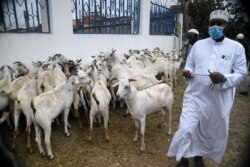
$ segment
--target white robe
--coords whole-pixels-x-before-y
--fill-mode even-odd
[[[192,48],[187,60],[185,67],[193,73],[193,78],[185,80],[188,81],[188,86],[184,94],[183,105],[178,131],[174,135],[168,151],[167,156],[171,157],[175,156],[178,162],[183,157],[206,156],[213,160],[217,163],[221,162],[227,143],[229,126],[229,118],[234,100],[235,92],[235,86],[241,82],[246,74],[247,74],[246,63],[244,48],[237,42],[230,39],[226,38],[221,42],[216,42],[210,38],[208,38],[197,41]],[[209,76],[203,76],[197,74],[209,74],[208,69],[212,72],[221,72],[227,79],[225,83],[216,84],[212,90],[208,89],[211,83]]]

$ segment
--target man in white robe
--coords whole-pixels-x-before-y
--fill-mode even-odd
[[[229,122],[230,113],[233,105],[236,85],[242,81],[247,73],[246,65],[246,61],[244,49],[238,42],[229,39],[224,36],[224,29],[228,21],[228,13],[223,10],[215,10],[210,14],[209,27],[209,33],[210,37],[196,42],[192,48],[183,71],[183,75],[188,83],[187,89],[184,94],[182,113],[181,113],[178,131],[174,135],[168,151],[167,156],[176,157],[176,161],[180,161],[175,167],[188,167],[189,165],[188,158],[194,157],[195,165],[197,167],[201,167],[205,166],[202,157],[205,156],[219,164],[221,162],[226,146],[228,138]]]

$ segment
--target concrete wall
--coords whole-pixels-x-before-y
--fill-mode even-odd
[[[23,62],[30,67],[32,61],[42,60],[47,60],[48,56],[52,56],[57,53],[60,53],[64,55],[68,58],[74,60],[81,57],[83,63],[92,61],[91,56],[99,53],[109,51],[113,48],[117,50],[118,53],[123,53],[131,49],[142,49],[146,48],[151,49],[158,47],[167,52],[171,51],[173,49],[179,50],[180,39],[175,36],[155,36],[149,35],[150,4],[150,1],[141,0],[141,10],[140,35],[132,35],[88,34],[73,34],[71,7],[71,0],[49,0],[51,25],[51,34],[27,33],[17,34],[19,33],[0,33],[0,65],[7,64],[11,65],[13,62],[18,60]]]

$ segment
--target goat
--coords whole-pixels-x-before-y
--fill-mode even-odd
[[[37,142],[40,154],[45,155],[44,151],[41,145],[41,127],[44,131],[45,135],[45,142],[49,159],[53,159],[55,157],[54,156],[51,150],[50,135],[51,137],[51,124],[54,119],[63,111],[64,113],[64,129],[67,137],[68,136],[70,135],[68,131],[68,117],[69,111],[73,101],[73,95],[81,85],[82,84],[91,82],[90,81],[90,80],[83,77],[75,76],[77,75],[73,75],[68,78],[68,80],[60,85],[49,91],[41,94],[33,99],[32,104],[34,115],[34,123],[36,131],[36,142]]]
[[[6,120],[8,120],[8,126],[11,127],[11,126],[10,122],[8,118],[9,118],[10,110],[10,104],[11,98],[10,100],[9,96],[11,93],[11,83],[13,70],[10,66],[6,65],[5,65],[0,68],[0,73],[1,73],[3,78],[0,81],[0,111],[4,111],[3,112],[2,116],[0,120],[0,124],[4,122]]]
[[[94,81],[94,85],[93,89],[91,93],[91,108],[89,117],[90,119],[90,129],[89,140],[92,140],[93,124],[94,119],[97,114],[103,115],[105,133],[106,139],[107,141],[111,141],[110,140],[108,133],[108,129],[109,113],[109,104],[111,99],[111,95],[108,89],[107,88],[107,84],[106,77],[96,69],[93,66],[92,76]]]
[[[25,115],[26,119],[26,124],[27,142],[27,147],[31,154],[33,151],[31,145],[30,137],[32,121],[32,113],[31,102],[34,97],[37,96],[37,91],[36,87],[37,81],[35,78],[29,82],[22,86],[22,88],[18,91],[17,95],[17,99],[15,100],[14,117],[14,124],[15,126],[13,144],[12,142],[12,147],[14,150],[17,136],[19,120],[21,112]]]
[[[26,66],[26,65],[19,61],[17,61],[13,63],[13,67],[12,67],[15,72],[15,78],[17,78],[21,76],[27,75],[29,72],[29,70]]]
[[[153,75],[143,73],[136,70],[130,69],[125,68],[125,67],[121,61],[120,57],[119,56],[115,54],[115,50],[112,50],[111,53],[106,53],[106,58],[108,65],[112,67],[111,69],[112,77],[117,79],[118,81],[122,78],[132,78],[136,79],[136,80],[135,84],[138,89],[143,89],[145,88],[161,82],[163,82],[162,81],[155,79],[157,78]],[[113,98],[115,102],[116,101],[116,97],[115,96],[111,98]],[[113,87],[112,87],[111,91],[112,96],[114,94],[112,91]]]
[[[166,84],[165,83],[154,85],[150,87],[140,91],[136,90],[138,89],[130,82],[132,81],[136,81],[133,79],[121,79],[119,82],[118,90],[116,95],[120,98],[124,98],[125,100],[130,113],[135,121],[135,125],[136,129],[135,134],[133,140],[135,143],[138,139],[138,133],[139,127],[140,125],[141,141],[141,152],[145,151],[145,147],[144,136],[145,132],[146,116],[149,114],[156,112],[161,111],[163,115],[161,121],[159,125],[161,125],[162,124],[165,113],[167,110],[169,113],[169,128],[168,133],[170,136],[171,132],[171,115],[173,100],[173,93],[171,88]]]

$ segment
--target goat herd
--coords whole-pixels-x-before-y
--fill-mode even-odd
[[[64,132],[68,137],[70,134],[67,128],[71,126],[68,121],[68,117],[70,109],[73,105],[73,112],[79,123],[80,128],[82,126],[78,110],[79,107],[83,107],[85,114],[88,119],[90,130],[88,139],[92,141],[93,122],[103,119],[106,141],[110,140],[108,131],[109,115],[109,106],[116,107],[116,102],[125,103],[127,107],[127,113],[130,113],[135,122],[135,135],[133,139],[136,142],[140,133],[141,141],[140,151],[145,151],[144,133],[145,133],[146,116],[151,113],[158,112],[162,112],[162,117],[159,123],[162,123],[166,112],[169,112],[169,127],[168,134],[171,134],[171,111],[174,98],[172,86],[177,84],[176,73],[181,64],[182,60],[173,50],[171,53],[165,53],[158,48],[151,50],[146,49],[138,50],[130,50],[122,55],[118,55],[115,50],[100,53],[94,56],[92,62],[88,64],[82,64],[80,60],[69,60],[61,54],[57,54],[45,61],[40,61],[32,62],[34,69],[33,73],[21,62],[15,62],[12,67],[5,65],[1,66],[0,71],[0,108],[1,114],[0,125],[6,120],[10,125],[9,116],[13,116],[14,124],[14,129],[12,147],[16,147],[19,119],[22,112],[25,116],[26,120],[27,144],[28,149],[32,152],[30,132],[33,123],[36,135],[35,138],[40,154],[46,155],[41,143],[42,129],[44,133],[48,159],[53,159],[54,156],[52,152],[50,139],[51,135],[51,125],[53,121],[59,122],[58,116],[62,113],[64,125]]]

